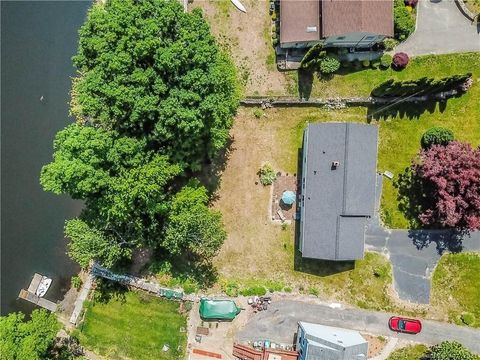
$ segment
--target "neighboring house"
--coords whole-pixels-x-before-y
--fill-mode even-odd
[[[374,214],[375,208],[377,150],[378,130],[376,126],[351,123],[310,123],[304,132],[302,168],[302,180],[300,202],[300,222],[299,249],[304,258],[331,260],[351,260],[362,259],[364,254],[364,240],[367,221]]]
[[[341,328],[326,326],[304,322],[299,322],[298,325],[296,348],[299,354],[298,360],[356,360],[367,359],[368,351],[368,342],[356,331]]]
[[[380,42],[386,37],[392,37],[394,33],[393,12],[393,0],[280,0],[280,48],[307,48],[321,42],[329,46],[359,49],[367,49]]]

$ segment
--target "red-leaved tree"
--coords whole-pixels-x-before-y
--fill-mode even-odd
[[[426,225],[433,225],[470,230],[480,230],[480,148],[473,149],[470,145],[456,141],[453,141],[446,145],[434,145],[427,149],[421,151],[417,160],[412,164],[413,173],[422,180],[427,198],[423,211],[419,216],[419,220]]]

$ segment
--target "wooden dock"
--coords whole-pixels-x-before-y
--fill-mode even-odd
[[[27,290],[21,289],[18,297],[50,311],[54,313],[57,309],[57,304],[51,301],[38,296],[36,294],[37,289],[42,279],[42,275],[35,273],[31,282]]]

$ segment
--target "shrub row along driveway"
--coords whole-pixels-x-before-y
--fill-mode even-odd
[[[475,51],[480,51],[480,25],[474,25],[461,13],[454,0],[420,0],[417,9],[417,27],[414,33],[404,42],[398,46],[395,50],[405,52],[412,56],[431,54],[442,54]]]
[[[269,339],[273,341],[284,343],[292,343],[294,334],[297,329],[297,321],[304,321],[352,329],[378,335],[393,336],[404,339],[430,344],[435,344],[447,340],[459,341],[472,351],[480,353],[480,330],[476,329],[432,321],[422,321],[423,326],[422,332],[416,335],[401,334],[391,331],[388,327],[388,319],[392,314],[348,308],[342,309],[328,307],[330,306],[291,301],[280,301],[272,304],[267,311],[257,314],[242,330],[237,336],[237,341],[260,340]]]
[[[393,268],[393,277],[394,287],[401,299],[417,303],[428,304],[430,299],[431,276],[437,263],[444,252],[480,251],[480,232],[473,232],[469,235],[460,236],[450,231],[442,230],[392,230],[384,229],[379,220],[377,211],[376,215],[371,221],[366,233],[366,249],[382,253],[389,257]],[[381,176],[377,176],[377,210],[380,203],[381,189],[383,180]]]

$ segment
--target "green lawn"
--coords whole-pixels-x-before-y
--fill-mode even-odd
[[[463,253],[459,254],[450,254],[443,256],[438,264],[433,276],[432,283],[432,306],[448,311],[448,320],[461,324],[462,322],[460,316],[465,312],[473,314],[475,318],[475,322],[469,326],[480,327],[480,254],[476,253]]]
[[[126,292],[122,296],[110,299],[107,303],[95,301],[88,305],[84,324],[80,326],[79,338],[82,345],[95,352],[110,359],[181,359],[184,353],[186,344],[186,332],[180,332],[181,327],[186,327],[186,318],[179,313],[179,303],[160,299],[136,292]],[[169,352],[163,352],[162,348],[165,343],[170,346]]]
[[[428,348],[424,345],[418,344],[420,345],[411,345],[397,350],[391,353],[387,360],[420,360],[427,350]]]

